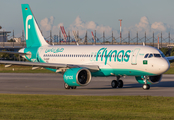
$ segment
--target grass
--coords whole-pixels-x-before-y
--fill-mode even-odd
[[[163,74],[174,74],[174,62],[170,64],[170,69],[166,72]]]
[[[163,74],[174,74],[174,67],[170,67],[170,69],[166,72]]]
[[[84,120],[92,120],[90,119],[99,120],[113,120],[118,119],[116,120],[123,119],[159,119],[157,120],[164,119],[174,119],[174,97],[162,97],[140,96],[72,96],[50,95],[20,95],[0,94],[0,119],[25,119],[25,120],[29,119],[33,119],[66,120],[77,120],[75,119]]]

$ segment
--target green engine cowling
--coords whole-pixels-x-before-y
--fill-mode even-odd
[[[136,79],[138,83],[142,84],[156,84],[160,82],[162,78],[162,73],[161,75],[151,76],[135,76]],[[145,82],[146,82],[147,83],[145,83]]]
[[[91,73],[88,69],[82,68],[70,68],[72,69],[67,69],[63,76],[64,82],[70,86],[83,86],[88,84],[91,80]]]

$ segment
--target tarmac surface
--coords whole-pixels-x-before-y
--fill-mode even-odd
[[[68,90],[64,89],[64,85],[63,76],[59,74],[48,74],[42,73],[44,74],[32,73],[0,73],[0,93],[17,94],[41,94],[68,95],[80,95],[101,96],[138,96],[170,96],[174,97],[174,75],[163,75],[163,78],[160,83],[152,85],[150,89],[148,90],[144,90],[142,89],[142,85],[138,83],[135,79],[135,77],[131,77],[127,76],[126,78],[120,78],[123,80],[124,84],[123,88],[117,88],[113,89],[111,86],[111,81],[116,78],[114,77],[92,77],[92,79],[90,83],[86,86],[81,86],[76,89],[70,89]]]

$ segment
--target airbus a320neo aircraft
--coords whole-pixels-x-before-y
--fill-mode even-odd
[[[151,84],[159,83],[162,78],[162,74],[168,70],[170,66],[170,64],[168,60],[172,60],[174,57],[165,57],[163,53],[159,50],[153,47],[140,45],[54,45],[54,46],[47,44],[47,43],[41,33],[37,23],[31,10],[28,4],[22,4],[22,10],[24,27],[26,43],[26,48],[20,49],[17,53],[22,55],[25,58],[31,62],[6,61],[0,61],[1,64],[5,64],[8,66],[13,65],[22,65],[33,66],[33,68],[39,67],[43,67],[49,70],[59,73],[63,74],[63,78],[65,83],[64,85],[65,89],[76,89],[77,86],[82,86],[87,85],[90,83],[92,76],[98,76],[102,77],[111,76],[115,76],[117,80],[113,80],[111,83],[112,88],[123,88],[123,81],[119,79],[123,76],[134,76],[138,83],[143,84],[143,89],[149,89]]]

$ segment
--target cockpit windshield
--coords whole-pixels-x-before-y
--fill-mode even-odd
[[[153,56],[153,54],[150,54],[148,58],[154,57]]]
[[[149,54],[146,54],[144,58],[147,58]]]
[[[159,57],[157,58],[161,57],[161,54],[155,54],[157,53],[152,54],[154,53],[151,53],[147,54],[143,57],[146,58]]]

